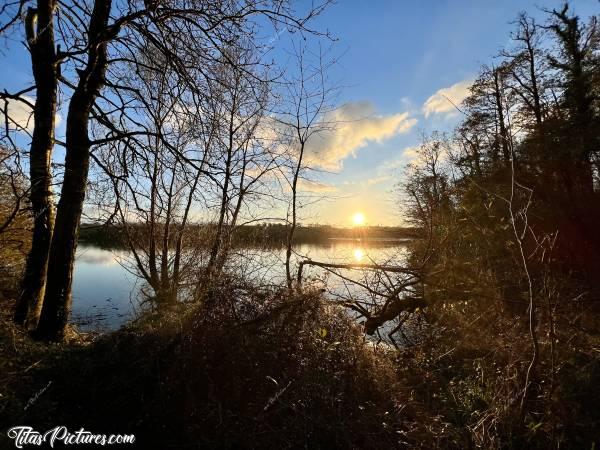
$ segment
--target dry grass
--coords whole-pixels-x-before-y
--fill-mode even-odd
[[[415,346],[398,351],[366,344],[358,326],[340,309],[331,306],[317,293],[291,295],[284,291],[260,290],[229,279],[206,293],[203,308],[184,306],[168,312],[145,316],[122,330],[105,336],[75,335],[69,344],[51,345],[35,343],[11,323],[6,307],[0,333],[1,421],[8,424],[25,423],[42,430],[59,424],[101,432],[136,433],[139,448],[420,448],[425,449],[442,448],[589,448],[600,439],[599,383],[600,369],[598,329],[587,319],[588,332],[582,332],[581,320],[560,322],[552,390],[546,340],[542,340],[542,363],[535,395],[524,418],[519,415],[519,401],[529,354],[526,326],[508,314],[472,303],[427,311],[432,333]],[[51,380],[51,386],[25,411],[26,404]]]

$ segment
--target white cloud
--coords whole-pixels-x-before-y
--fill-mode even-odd
[[[333,127],[312,136],[307,145],[306,161],[308,165],[338,172],[342,166],[342,161],[349,156],[355,156],[357,150],[373,142],[380,143],[396,135],[408,132],[416,123],[416,119],[409,117],[408,113],[398,113],[386,116],[376,115],[373,105],[367,101],[348,103],[333,111],[326,114],[323,120],[323,124],[333,124]]]
[[[34,123],[33,116],[33,110],[26,103],[16,100],[8,100],[8,104],[2,101],[0,114],[3,126],[6,119],[5,113],[8,117],[9,127],[12,130],[27,130],[28,132],[32,132]],[[35,99],[23,95],[23,99],[33,104],[35,103]]]
[[[33,110],[28,104],[17,100],[8,100],[7,106],[2,99],[0,106],[0,120],[2,120],[2,126],[4,126],[6,118],[5,115],[5,111],[7,113],[9,120],[9,126],[10,130],[33,132],[34,123]],[[23,99],[31,104],[35,104],[35,98],[27,96],[23,96]],[[61,116],[57,112],[55,118],[56,122],[55,126],[59,126],[61,122]]]
[[[456,112],[456,106],[459,106],[469,93],[469,89],[472,84],[472,80],[463,80],[449,87],[443,88],[439,90],[434,94],[428,98],[423,107],[423,112],[426,118],[433,114],[450,114]]]

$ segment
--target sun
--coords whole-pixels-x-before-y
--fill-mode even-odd
[[[353,216],[352,219],[353,225],[356,226],[360,226],[364,225],[365,222],[365,218],[364,214],[360,212],[356,212]]]

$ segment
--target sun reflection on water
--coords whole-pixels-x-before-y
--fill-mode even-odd
[[[365,253],[363,249],[361,248],[354,248],[353,253],[354,258],[356,262],[361,262],[363,259],[365,255]]]

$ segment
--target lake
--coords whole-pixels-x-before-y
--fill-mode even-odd
[[[143,284],[131,269],[128,250],[109,250],[80,243],[77,250],[73,283],[72,322],[84,331],[107,331],[116,329],[135,317],[141,308],[139,291]],[[332,263],[370,263],[394,265],[401,265],[407,258],[407,240],[361,240],[332,239],[324,244],[302,244],[295,247],[295,260],[309,258],[316,261]],[[239,248],[234,250],[230,260],[231,268],[255,282],[267,285],[276,285],[285,283],[285,249]],[[352,295],[358,297],[362,295],[359,287],[351,285],[319,268],[308,267],[303,271],[306,282],[321,283],[331,296]],[[344,276],[350,279],[357,280],[364,275],[359,271],[344,271]]]

